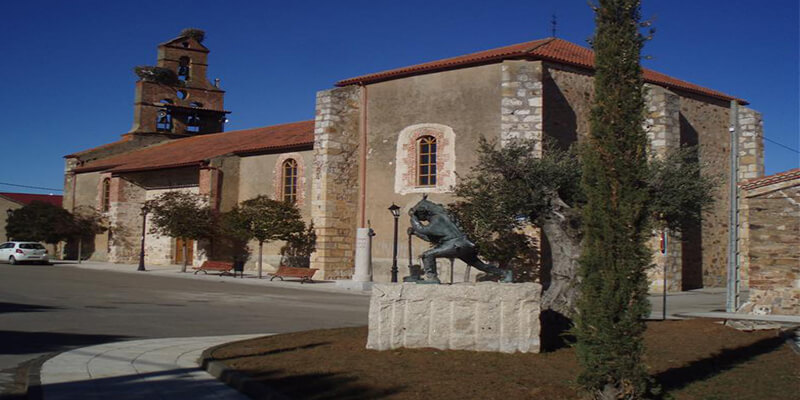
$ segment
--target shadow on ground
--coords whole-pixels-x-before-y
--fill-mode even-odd
[[[31,388],[29,398],[35,400],[53,397],[72,399],[104,399],[127,400],[152,398],[163,399],[203,398],[219,390],[220,386],[215,379],[196,380],[189,374],[198,372],[198,368],[177,368],[163,371],[93,379],[89,380],[81,380],[37,386]]]
[[[26,354],[45,353],[64,350],[69,348],[93,345],[104,343],[131,339],[132,337],[112,335],[78,334],[51,332],[31,332],[0,330],[0,354]]]
[[[292,347],[272,350],[256,353],[248,354],[244,356],[235,356],[219,358],[215,358],[211,361],[226,361],[244,358],[264,356],[278,354],[292,351],[308,349],[331,344],[331,342],[321,342],[317,343],[313,343],[301,346]]]
[[[14,303],[0,302],[0,313],[12,313],[35,312],[41,312],[43,311],[59,309],[58,307],[45,306],[32,304],[26,304]]]
[[[255,383],[279,393],[291,399],[335,400],[366,400],[383,398],[401,392],[404,388],[400,386],[378,388],[358,382],[359,378],[340,373],[314,373],[291,375],[287,375],[281,370],[275,370],[258,373],[246,370],[242,371]],[[224,373],[220,380],[227,381]]]
[[[753,344],[732,349],[725,349],[711,356],[693,361],[682,367],[670,368],[653,376],[664,391],[667,392],[683,388],[696,381],[703,381],[763,354],[770,353],[785,344],[785,337],[773,337],[759,340]]]

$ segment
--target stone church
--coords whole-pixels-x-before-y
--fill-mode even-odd
[[[334,88],[318,91],[314,119],[222,133],[225,120],[224,91],[205,77],[209,51],[195,36],[183,35],[159,45],[157,67],[173,71],[178,80],[170,83],[141,74],[135,85],[133,129],[115,142],[66,156],[64,208],[90,205],[106,215],[111,229],[96,237],[92,259],[121,263],[136,262],[142,222],[141,203],[166,191],[178,190],[207,195],[211,204],[222,211],[260,194],[295,202],[308,222],[313,221],[317,236],[316,250],[310,259],[319,279],[344,279],[352,276],[356,228],[370,226],[376,233],[372,247],[374,280],[388,282],[392,256],[394,219],[387,208],[394,203],[401,207],[400,233],[408,227],[406,212],[426,192],[434,202],[447,203],[453,200],[452,185],[477,162],[476,149],[480,136],[505,142],[514,138],[532,138],[540,143],[546,135],[565,145],[579,140],[588,133],[593,89],[593,51],[558,38],[547,38],[338,81]],[[747,107],[746,101],[647,69],[643,70],[647,87],[646,124],[654,155],[682,145],[699,145],[701,162],[713,173],[728,178],[730,142],[729,127],[734,101],[738,106],[740,180],[763,176],[762,115]],[[669,291],[724,285],[727,258],[728,184],[722,181],[715,195],[720,201],[704,215],[703,223],[680,238],[654,232],[654,267],[651,289],[661,291],[664,270]],[[147,234],[147,264],[181,263],[180,240]],[[206,259],[230,259],[223,249],[215,249],[212,243],[192,243],[191,261],[196,265]],[[280,242],[265,247],[265,266],[278,267]],[[400,268],[403,275],[409,250],[404,233],[399,240]],[[416,258],[428,245],[415,239],[411,249]],[[248,265],[254,265],[257,247],[251,244]]]

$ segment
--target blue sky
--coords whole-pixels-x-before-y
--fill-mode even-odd
[[[552,14],[558,15],[557,36],[584,46],[593,29],[593,15],[585,0],[540,0],[492,2],[483,0],[443,1],[196,1],[144,2],[122,1],[30,1],[5,3],[0,20],[1,79],[0,102],[0,137],[5,145],[0,162],[0,182],[55,188],[62,188],[64,155],[115,140],[130,129],[133,115],[134,66],[155,64],[157,44],[175,36],[187,26],[206,30],[205,45],[210,48],[209,79],[219,77],[226,92],[226,109],[233,111],[226,131],[313,118],[315,91],[330,88],[338,80],[364,74],[550,36]],[[656,35],[643,52],[653,58],[643,61],[643,66],[748,100],[753,108],[764,114],[766,138],[798,150],[799,146],[799,12],[797,0],[748,1],[738,0],[650,0],[643,4],[643,17],[653,19]],[[767,174],[798,167],[798,154],[765,140]],[[49,192],[0,185],[0,191]]]

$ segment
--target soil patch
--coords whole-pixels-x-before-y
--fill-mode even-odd
[[[508,354],[426,349],[403,349],[391,351],[365,350],[367,327],[360,327],[285,334],[239,342],[216,349],[211,355],[217,360],[292,398],[301,399],[533,399],[574,399],[582,397],[576,382],[578,365],[573,349],[566,348],[543,354]],[[651,373],[669,395],[678,400],[748,399],[797,399],[800,388],[800,358],[775,331],[741,332],[709,320],[648,322],[646,362]]]

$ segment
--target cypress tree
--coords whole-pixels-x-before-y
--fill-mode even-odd
[[[649,313],[646,270],[650,263],[650,251],[645,244],[650,234],[647,180],[647,154],[648,140],[643,128],[644,101],[640,54],[645,38],[640,33],[640,0],[600,0],[595,9],[596,30],[593,41],[595,56],[595,103],[591,112],[590,134],[582,153],[582,185],[587,201],[583,211],[584,245],[580,261],[581,297],[578,303],[579,311],[574,331],[578,340],[576,350],[583,369],[578,381],[597,399],[638,399],[647,395],[649,379],[642,362],[643,350],[644,319]]]

